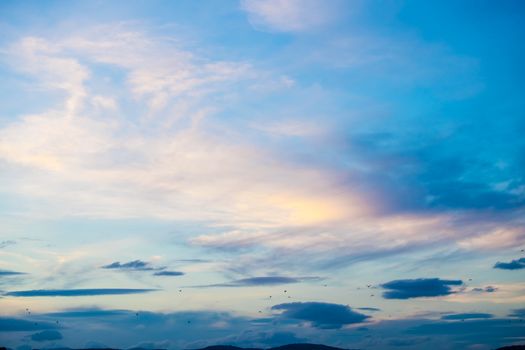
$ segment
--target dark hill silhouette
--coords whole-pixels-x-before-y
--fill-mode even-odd
[[[301,343],[297,344],[290,344],[277,347],[274,347],[268,350],[342,350],[344,349],[340,348],[318,344]]]
[[[318,344],[302,343],[297,344],[290,344],[277,347],[269,348],[265,349],[261,348],[244,348],[235,346],[227,345],[220,345],[210,346],[203,348],[193,350],[352,350]],[[494,350],[525,350],[525,345],[514,345],[513,346],[509,346],[501,347]],[[104,348],[93,349],[89,348],[84,349],[56,348],[55,350],[124,350],[124,349]],[[133,348],[131,349],[126,349],[127,350],[147,350],[140,348]],[[11,350],[11,349],[4,347],[0,346],[0,350]],[[149,350],[166,350],[164,349],[146,349]]]
[[[264,349],[254,348],[243,348],[235,346],[227,345],[213,345],[215,346],[210,346],[200,349],[194,349],[197,350],[262,350]]]
[[[244,348],[228,345],[224,345],[210,346],[200,349],[193,349],[196,350],[351,350],[349,349],[345,349],[318,344],[302,343],[298,343],[296,344],[291,344],[270,348],[265,349],[259,348]]]

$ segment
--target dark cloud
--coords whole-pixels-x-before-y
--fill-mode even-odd
[[[176,271],[159,271],[154,273],[154,276],[180,276],[184,275],[184,272]]]
[[[460,280],[444,280],[437,278],[421,278],[417,279],[396,280],[385,283],[381,286],[388,290],[383,293],[384,299],[405,299],[421,297],[431,297],[448,295],[455,292],[450,287],[460,285],[464,282]]]
[[[418,325],[406,331],[411,334],[432,335],[454,337],[461,339],[473,341],[479,343],[484,343],[489,344],[495,342],[500,345],[505,338],[510,339],[516,337],[522,338],[525,333],[525,324],[522,322],[518,322],[507,319],[500,319],[495,318],[491,319],[478,319],[468,320],[464,322],[432,322],[425,324]]]
[[[521,309],[515,309],[511,311],[513,312],[508,315],[511,317],[525,318],[525,308]]]
[[[147,271],[156,270],[156,269],[150,266],[150,263],[139,260],[136,260],[121,264],[120,262],[114,262],[108,265],[103,266],[100,268],[107,269],[111,269],[132,270]]]
[[[134,346],[158,348],[162,344],[169,344],[170,349],[194,349],[217,344],[229,344],[249,348],[256,347],[266,349],[270,347],[291,343],[314,342],[346,348],[375,349],[387,349],[391,346],[411,346],[415,349],[448,349],[453,350],[468,349],[471,344],[486,344],[487,348],[494,349],[522,336],[525,329],[525,323],[513,317],[503,319],[493,318],[465,318],[465,322],[450,320],[440,320],[421,318],[396,319],[367,323],[366,327],[346,332],[330,331],[325,328],[338,329],[345,325],[368,321],[364,315],[355,314],[355,310],[343,305],[324,303],[293,303],[274,306],[275,314],[266,317],[267,322],[259,323],[257,319],[236,316],[226,312],[206,311],[182,311],[167,313],[142,311],[88,308],[64,310],[45,314],[32,313],[32,322],[16,319],[0,319],[0,330],[9,332],[0,335],[7,346],[16,347],[21,336],[15,332],[22,331],[33,333],[47,329],[60,331],[59,326],[67,327],[67,334],[63,334],[69,343],[63,345],[84,344],[87,340],[96,339],[97,343],[86,347],[91,348],[101,347],[105,344],[127,348]],[[314,327],[301,326],[307,322],[311,323]],[[423,346],[416,343],[428,339]],[[525,310],[514,310],[518,313],[525,314]]]
[[[0,276],[7,276],[22,275],[26,273],[21,272],[5,270],[0,270]]]
[[[473,292],[481,292],[492,293],[498,290],[498,288],[492,286],[488,286],[484,288],[477,287],[472,289]]]
[[[364,311],[370,311],[372,312],[381,311],[381,309],[372,307],[359,307],[361,308],[356,308],[356,309]]]
[[[369,316],[353,311],[351,308],[345,305],[319,302],[296,302],[290,303],[279,304],[272,307],[272,310],[283,310],[281,316],[287,318],[311,322],[313,326],[320,328],[335,329],[340,328],[344,325],[364,322]]]
[[[503,262],[498,262],[492,267],[498,269],[511,270],[524,269],[525,267],[525,258],[521,258],[516,260],[512,260],[512,261],[507,263]]]
[[[31,321],[16,318],[12,318],[0,317],[0,332],[8,332],[29,331],[33,331],[58,328],[55,324],[49,322]]]
[[[40,342],[45,341],[50,341],[63,339],[63,337],[61,333],[57,331],[53,330],[46,330],[31,335],[31,339],[34,341]]]
[[[443,316],[441,319],[446,320],[456,320],[475,319],[484,319],[493,318],[493,314],[483,313],[460,313],[458,314],[452,314]]]
[[[263,277],[254,277],[236,280],[229,282],[225,283],[205,285],[195,286],[196,287],[243,287],[256,286],[275,285],[290,284],[303,282],[308,281],[317,281],[323,279],[319,277],[296,277],[274,276],[265,276]]]
[[[148,292],[157,291],[157,289],[126,289],[104,288],[98,289],[74,289],[40,290],[35,290],[13,291],[4,293],[5,296],[24,297],[40,297],[44,296],[51,297],[62,296],[66,297],[87,296],[108,295],[131,294],[147,293]]]

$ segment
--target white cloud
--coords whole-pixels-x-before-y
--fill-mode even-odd
[[[1,174],[0,191],[16,196],[24,203],[25,215],[50,217],[77,216],[103,218],[151,218],[171,220],[186,220],[207,224],[216,234],[205,232],[192,240],[193,244],[203,247],[227,249],[257,245],[265,248],[264,252],[284,252],[275,263],[305,251],[322,259],[344,259],[453,241],[475,246],[486,245],[469,237],[492,232],[493,226],[484,226],[483,220],[474,220],[475,224],[461,224],[461,216],[442,214],[389,216],[378,212],[381,203],[364,192],[349,172],[290,161],[274,150],[251,142],[242,130],[216,117],[230,97],[241,100],[252,92],[246,86],[257,85],[259,79],[270,81],[268,73],[262,74],[247,62],[219,61],[193,54],[178,43],[124,28],[100,27],[53,41],[32,37],[22,39],[11,47],[12,62],[23,72],[33,77],[43,88],[64,93],[63,101],[37,114],[20,116],[0,129],[0,161],[6,171]],[[291,120],[282,120],[255,126],[258,131],[288,137],[313,136],[320,129],[317,125]],[[102,64],[118,72],[119,80],[99,68]]]
[[[288,32],[298,32],[314,30],[329,24],[336,19],[338,13],[339,1],[307,0],[242,0],[241,5],[242,9],[247,12],[250,22],[255,28],[264,30]]]

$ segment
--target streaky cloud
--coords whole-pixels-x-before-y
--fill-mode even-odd
[[[0,317],[0,332],[16,332],[37,331],[39,330],[54,329],[58,327],[54,324],[49,322],[39,322],[24,320],[25,319],[14,318]]]
[[[132,270],[149,271],[154,270],[156,269],[152,267],[151,268],[150,263],[139,260],[136,260],[125,263],[122,264],[118,261],[112,263],[101,267],[101,268],[106,269],[115,269],[128,270]]]
[[[23,275],[27,273],[15,271],[4,270],[0,270],[0,276],[6,276]]]
[[[374,312],[381,311],[381,309],[373,307],[361,307],[359,308],[355,308],[358,310]]]
[[[443,316],[442,317],[441,319],[446,320],[455,320],[476,319],[486,319],[493,318],[493,315],[488,313],[460,313],[456,314],[452,314]]]
[[[115,288],[102,288],[98,289],[50,289],[14,291],[4,293],[4,296],[23,297],[61,297],[59,296],[67,297],[88,296],[111,295],[139,294],[156,291],[159,289],[137,289]]]
[[[515,309],[511,311],[513,312],[509,314],[509,317],[512,317],[525,318],[525,308],[520,308],[522,309]]]
[[[156,272],[152,275],[157,276],[181,276],[186,274],[184,272],[176,271],[158,271],[160,272]]]
[[[497,287],[489,286],[482,288],[481,287],[477,287],[472,289],[472,292],[479,292],[492,293],[497,291],[498,289]]]
[[[308,281],[315,281],[322,280],[322,278],[314,276],[304,277],[297,277],[275,276],[263,276],[259,277],[255,277],[240,279],[225,283],[212,284],[206,285],[192,286],[197,288],[218,287],[239,287],[262,286],[266,286],[288,284],[298,283]]]
[[[76,308],[74,309],[67,309],[62,311],[54,312],[43,314],[43,316],[55,318],[57,317],[62,318],[78,318],[101,317],[124,316],[128,316],[133,312],[129,310],[110,309],[88,308]]]

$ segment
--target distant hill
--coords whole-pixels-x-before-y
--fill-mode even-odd
[[[345,350],[337,347],[333,347],[319,344],[299,343],[301,344],[292,344],[276,347],[269,349],[270,350]]]
[[[200,349],[193,349],[196,350],[262,350],[264,349],[254,348],[243,348],[235,346],[227,345],[216,345],[214,346],[210,346]]]
[[[244,348],[235,346],[227,345],[221,345],[209,346],[204,348],[192,350],[353,350],[351,349],[346,349],[318,344],[301,343],[299,344],[290,344],[282,346],[264,349],[262,348]],[[494,350],[525,350],[525,345],[516,345],[512,346],[506,346]],[[122,350],[120,349],[107,348],[103,349],[97,348],[99,349],[75,349],[78,350]],[[68,348],[58,348],[52,350],[75,350]],[[137,348],[127,349],[128,350],[147,350],[145,349]],[[0,347],[0,350],[11,350],[10,348]],[[148,350],[164,350],[162,349],[147,349]]]
[[[243,348],[234,346],[226,345],[209,346],[201,349],[193,349],[196,350],[352,350],[350,349],[346,349],[328,346],[319,344],[300,343],[298,344],[290,344],[277,347],[269,348],[265,349],[251,348]]]

